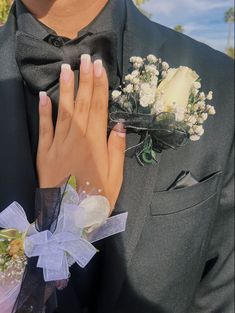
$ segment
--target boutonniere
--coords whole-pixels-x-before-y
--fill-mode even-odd
[[[166,149],[172,148],[175,149],[184,145],[189,141],[198,141],[204,132],[203,123],[207,120],[209,115],[213,115],[216,113],[214,107],[207,102],[213,99],[213,92],[211,91],[207,94],[201,90],[201,81],[199,76],[196,72],[189,68],[184,66],[177,68],[170,68],[169,64],[165,62],[153,55],[148,55],[147,58],[135,57],[131,57],[132,71],[126,76],[122,86],[118,89],[112,92],[110,119],[110,125],[121,120],[128,131],[136,132],[141,135],[141,142],[135,147],[136,151],[136,156],[141,165],[153,163],[157,161],[157,154]]]

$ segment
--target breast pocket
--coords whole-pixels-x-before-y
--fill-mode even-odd
[[[218,188],[218,186],[222,172],[220,171],[213,174],[208,178],[202,181],[195,185],[185,188],[167,191],[155,192],[151,204],[151,215],[153,216],[173,214],[179,212],[195,207],[201,204],[205,203],[216,195]]]
[[[178,294],[185,294],[185,286],[190,286],[192,292],[196,289],[196,284],[200,278],[204,267],[206,255],[208,251],[208,244],[210,241],[217,210],[218,194],[221,172],[217,172],[195,185],[189,187],[171,191],[155,192],[151,202],[150,213],[147,217],[145,226],[142,233],[140,247],[138,251],[138,259],[145,261],[138,264],[141,269],[142,263],[146,271],[147,268],[150,274],[143,278],[142,285],[149,286],[149,292],[151,292],[152,284],[152,277],[156,277],[155,285],[158,286],[157,294],[165,294],[166,289],[176,292],[171,294],[176,299]],[[162,285],[157,283],[160,281],[165,283]],[[149,284],[149,277],[151,277],[151,284]]]

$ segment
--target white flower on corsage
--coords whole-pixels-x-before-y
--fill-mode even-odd
[[[27,219],[24,209],[15,201],[0,213],[0,233],[0,296],[1,312],[11,312],[21,289],[21,285],[24,286],[25,279],[27,279],[27,286],[31,283],[30,279],[34,277],[35,272],[40,268],[42,272],[44,281],[40,282],[40,286],[44,286],[47,282],[67,282],[70,276],[69,267],[76,263],[83,268],[87,265],[97,252],[97,250],[93,245],[95,242],[124,231],[126,226],[127,217],[128,213],[123,213],[110,217],[111,209],[108,199],[99,194],[99,190],[95,190],[88,194],[83,190],[77,191],[75,178],[71,177],[66,185],[61,187],[61,194],[57,200],[60,202],[59,212],[57,212],[57,205],[53,208],[51,213],[53,217],[52,229],[48,229],[41,231],[37,231],[37,222],[30,224]],[[28,259],[37,257],[36,269],[34,266],[29,270],[30,275],[24,275]],[[29,294],[24,294],[26,300]],[[44,297],[43,292],[39,294]],[[55,285],[50,284],[50,288]],[[26,292],[25,288],[22,292]]]
[[[144,139],[138,146],[137,157],[141,164],[150,163],[156,159],[156,153],[169,148],[176,148],[185,144],[189,138],[192,141],[197,141],[204,133],[203,123],[208,119],[209,115],[215,115],[215,108],[207,103],[213,99],[213,92],[209,91],[207,94],[201,90],[201,81],[199,75],[194,71],[188,67],[184,66],[177,68],[170,68],[169,64],[153,55],[149,55],[145,58],[137,57],[132,57],[130,61],[133,67],[132,71],[126,76],[123,85],[119,89],[112,92],[110,120],[111,124],[121,119],[123,120],[127,129],[140,133]]]

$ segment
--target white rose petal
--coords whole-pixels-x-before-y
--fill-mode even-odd
[[[103,224],[106,220],[108,217],[110,213],[110,206],[109,201],[105,197],[98,195],[96,196],[90,196],[84,199],[79,205],[80,209],[74,216],[76,225],[79,228],[87,228],[88,233],[89,232],[97,228]]]
[[[175,101],[179,107],[180,105],[181,111],[186,111],[193,83],[199,78],[198,74],[191,69],[187,67],[181,67],[176,69],[170,69],[167,74],[164,80],[160,84],[157,89],[157,93],[162,92],[165,94],[163,95],[165,106],[167,107],[172,105]]]

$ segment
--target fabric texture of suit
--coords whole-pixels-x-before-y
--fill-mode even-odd
[[[127,74],[130,65],[128,60],[132,56],[144,56],[153,54],[167,61],[171,67],[188,66],[197,71],[202,79],[203,91],[214,90],[214,105],[217,113],[205,123],[205,133],[199,142],[192,142],[177,151],[169,150],[158,156],[158,164],[141,167],[132,155],[126,155],[124,182],[115,212],[129,211],[129,215],[126,233],[104,240],[99,257],[100,262],[99,285],[90,300],[90,306],[82,312],[100,313],[233,313],[233,234],[233,105],[233,62],[225,55],[187,37],[155,23],[151,22],[136,9],[131,0],[124,0],[126,4],[126,23],[123,46],[123,75]],[[14,41],[16,28],[13,7],[7,24],[0,29],[0,211],[14,200],[18,201],[27,211],[29,219],[33,220],[34,195],[37,182],[34,157],[32,155],[22,80],[15,59]],[[69,289],[59,294],[59,312],[79,312],[78,300],[76,296],[76,284],[79,284],[79,277],[73,277]],[[180,189],[168,189],[182,171],[189,171],[199,183]],[[139,136],[131,133],[127,138],[128,146],[138,143]],[[38,116],[31,115],[36,121]]]

